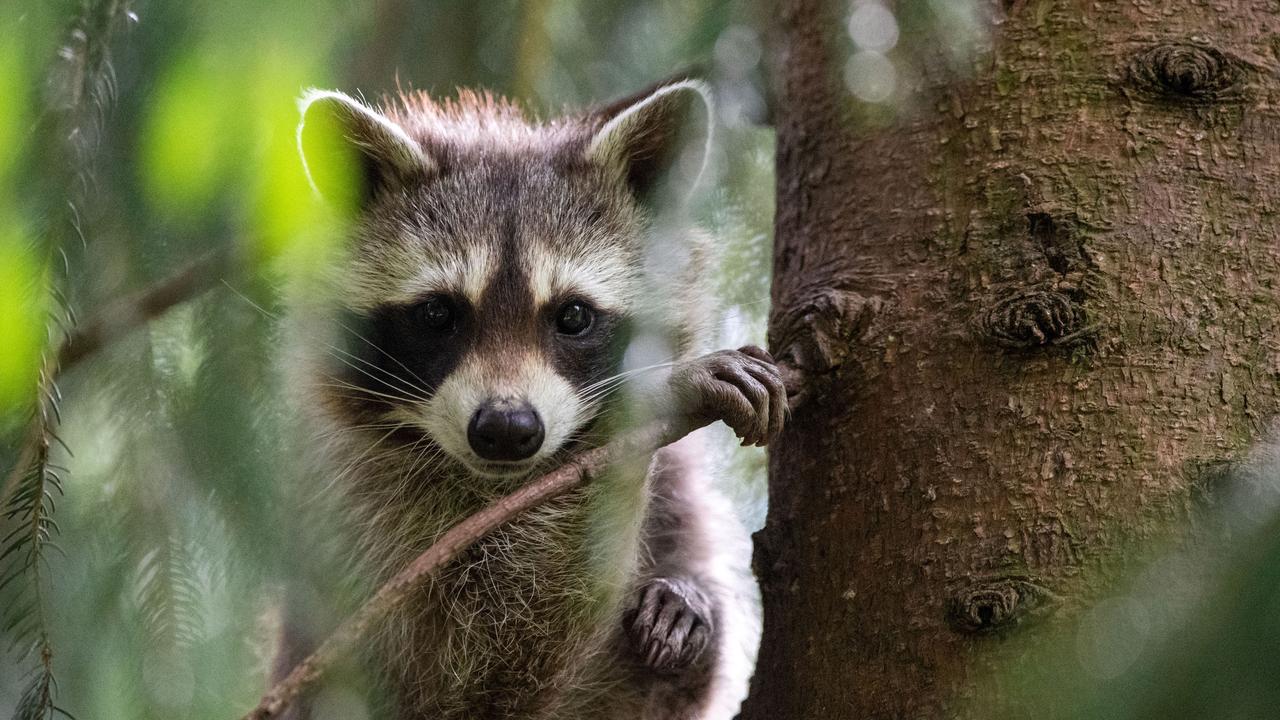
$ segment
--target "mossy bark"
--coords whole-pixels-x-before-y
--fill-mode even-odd
[[[991,8],[989,42],[960,70],[946,52],[947,38],[909,28],[894,55],[912,92],[892,124],[879,122],[842,87],[844,5],[820,0],[782,0],[779,21],[777,204],[771,350],[797,372],[794,417],[770,456],[770,511],[755,547],[767,627],[745,719],[966,718],[975,682],[1013,652],[1009,637],[1035,635],[1099,595],[1123,551],[1186,521],[1206,469],[1238,455],[1265,430],[1280,404],[1280,2],[1265,0],[1007,1]]]

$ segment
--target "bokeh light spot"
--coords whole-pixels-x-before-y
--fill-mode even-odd
[[[899,36],[899,28],[893,12],[881,3],[874,0],[866,0],[856,4],[850,16],[848,27],[849,35],[859,49],[884,53],[894,48],[897,44]]]
[[[1086,673],[1096,678],[1105,680],[1114,679],[1127,671],[1140,656],[1150,633],[1151,623],[1144,606],[1130,595],[1104,599],[1093,607],[1084,617],[1077,632],[1076,645],[1078,661]]]
[[[846,85],[852,94],[861,100],[874,103],[883,103],[888,101],[894,96],[897,86],[897,74],[894,64],[881,53],[873,51],[863,51],[854,54],[849,60],[845,69],[845,79]]]

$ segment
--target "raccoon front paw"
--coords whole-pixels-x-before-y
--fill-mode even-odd
[[[733,429],[744,445],[766,445],[781,432],[787,408],[787,393],[780,374],[769,352],[755,346],[745,346],[737,350],[723,350],[706,355],[677,367],[672,376],[672,384],[677,397],[696,422],[712,422],[722,420]]]
[[[665,674],[677,673],[693,665],[702,657],[710,643],[713,631],[710,601],[692,582],[671,578],[656,578],[645,584],[639,591],[637,605],[625,618],[627,632],[633,649],[643,664],[654,671]]]

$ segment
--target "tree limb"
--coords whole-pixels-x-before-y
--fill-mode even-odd
[[[242,720],[266,720],[277,717],[297,698],[320,679],[334,661],[350,652],[371,626],[401,605],[423,582],[472,545],[522,513],[576,488],[604,468],[621,460],[641,457],[678,440],[699,426],[658,423],[616,440],[610,444],[581,453],[559,468],[532,481],[460,522],[445,533],[403,570],[387,582],[312,653],[270,689],[252,711],[243,716]]]
[[[114,301],[86,323],[70,331],[58,349],[55,363],[47,365],[46,374],[50,379],[172,308],[200,294],[222,278],[223,272],[230,264],[230,253],[224,250],[211,253],[193,262],[169,277],[130,296]],[[16,461],[0,486],[0,507],[5,506],[35,456],[38,444],[44,440],[45,419],[36,411],[21,439]]]
[[[114,302],[88,322],[71,332],[59,349],[59,367],[64,370],[140,326],[158,317],[174,306],[183,303],[210,287],[221,278],[222,270],[229,264],[226,252],[214,252],[193,262],[173,275],[132,295]]]

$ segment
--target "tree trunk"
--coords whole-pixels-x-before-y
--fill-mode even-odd
[[[799,371],[794,416],[770,455],[770,511],[755,548],[764,599],[766,633],[745,720],[972,717],[973,682],[1011,654],[1010,633],[1037,634],[1102,593],[1122,550],[1186,521],[1205,468],[1241,455],[1280,407],[1280,3],[1273,0],[1006,0],[991,10],[989,40],[959,68],[947,30],[928,31],[920,3],[898,3],[904,35],[892,57],[911,96],[891,123],[845,91],[840,74],[849,55],[843,2],[782,0],[777,118],[777,213],[770,339],[775,355]]]

